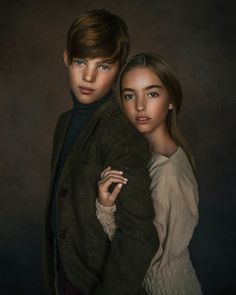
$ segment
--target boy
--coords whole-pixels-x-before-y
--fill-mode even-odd
[[[64,52],[64,60],[68,70],[72,98],[74,105],[73,109],[64,113],[60,117],[55,131],[52,162],[52,174],[46,216],[45,251],[45,271],[48,294],[81,294],[85,295],[94,294],[108,295],[145,294],[141,287],[141,283],[151,260],[158,246],[156,234],[153,224],[154,212],[149,190],[149,178],[146,166],[149,158],[148,145],[142,136],[134,129],[123,115],[112,94],[111,89],[120,68],[126,60],[129,49],[129,40],[126,24],[118,17],[105,10],[93,10],[84,14],[73,22],[68,32],[67,41],[67,48]],[[116,218],[118,227],[112,243],[108,239],[95,215],[95,202],[97,194],[97,184],[100,178],[101,171],[108,165],[115,169],[122,169],[129,182],[122,190],[117,207],[117,213]]]

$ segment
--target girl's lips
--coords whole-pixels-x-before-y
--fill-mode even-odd
[[[79,88],[82,94],[89,94],[95,90],[95,89],[87,87],[79,86]]]
[[[146,124],[150,119],[151,118],[145,117],[136,117],[136,122],[139,124]]]

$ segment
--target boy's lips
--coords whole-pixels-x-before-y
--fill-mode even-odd
[[[82,94],[88,94],[92,93],[95,89],[89,87],[79,86],[79,88]]]
[[[146,124],[151,118],[143,116],[137,116],[135,119],[135,121],[139,124]]]

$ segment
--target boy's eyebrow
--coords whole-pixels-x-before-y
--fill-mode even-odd
[[[111,64],[115,63],[115,62],[111,60],[108,58],[109,59],[104,58],[104,59],[99,60],[101,61],[96,62],[96,66],[97,64],[106,63]],[[80,59],[78,60],[83,60],[87,62],[89,62],[87,61],[91,58],[86,58],[74,57],[73,60]]]
[[[104,59],[99,61],[95,64],[97,64],[106,63],[111,64],[115,63],[108,59]]]

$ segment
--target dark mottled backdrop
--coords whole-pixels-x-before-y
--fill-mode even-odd
[[[49,168],[53,131],[59,113],[70,107],[71,103],[69,97],[66,72],[62,60],[62,52],[64,48],[67,28],[75,17],[85,10],[104,7],[116,13],[125,19],[129,25],[132,39],[132,54],[144,50],[154,51],[162,55],[176,67],[183,86],[184,101],[180,123],[193,149],[198,168],[200,192],[200,222],[191,244],[191,254],[205,294],[236,294],[235,249],[236,202],[235,197],[235,147],[234,147],[236,112],[233,72],[234,51],[232,46],[234,35],[233,28],[235,16],[234,1],[189,0],[171,1],[148,0],[90,1],[55,1],[31,1],[1,1],[0,12],[0,113],[1,130],[0,159],[1,202],[0,207],[0,294],[44,295],[41,272],[42,230],[45,202],[49,177]]]

